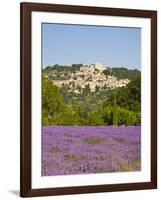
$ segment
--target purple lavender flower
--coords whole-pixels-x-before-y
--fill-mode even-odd
[[[60,175],[79,174],[101,173],[114,172],[137,171],[141,170],[141,127],[137,126],[125,127],[103,126],[47,126],[42,128],[42,176]]]

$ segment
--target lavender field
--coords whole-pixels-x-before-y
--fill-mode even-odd
[[[62,175],[77,174],[101,173],[114,172],[118,172],[137,171],[141,170],[141,127],[139,126],[124,127],[106,126],[43,126],[42,129],[42,176]]]

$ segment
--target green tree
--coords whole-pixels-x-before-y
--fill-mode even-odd
[[[111,107],[104,107],[101,111],[101,113],[103,120],[106,125],[112,125],[113,123],[113,108]]]
[[[117,77],[117,79],[126,79],[133,80],[139,76],[140,76],[141,72],[139,70],[135,69],[131,69],[131,70],[124,67],[115,67],[117,68],[112,68],[112,72],[115,77]]]
[[[100,88],[97,84],[95,87],[95,92],[99,92]]]
[[[116,96],[117,90],[115,90],[114,98],[113,109],[114,107],[113,113],[114,111],[113,116],[113,125],[116,125],[117,127],[118,123],[118,116],[117,103],[117,97]]]
[[[104,122],[100,112],[90,112],[88,115],[87,119],[86,120],[87,125],[86,123],[86,125],[94,126],[105,125],[106,125],[105,122]]]
[[[141,78],[139,75],[138,77],[131,81],[126,87],[118,88],[117,89],[117,106],[124,108],[131,111],[140,112],[141,110]],[[115,90],[111,92],[111,94],[107,100],[103,103],[103,107],[105,107],[109,105],[114,105],[115,92],[116,92]]]
[[[86,95],[90,93],[90,85],[88,84],[84,86],[86,87],[83,89],[83,91],[84,95]]]
[[[66,107],[63,101],[63,98],[58,87],[54,85],[53,84],[51,80],[43,79],[42,82],[42,113],[43,117],[51,118],[52,117],[58,113],[62,112],[64,111]],[[44,120],[47,122],[47,119]]]

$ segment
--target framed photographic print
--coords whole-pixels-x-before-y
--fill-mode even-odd
[[[21,106],[21,168],[20,193],[21,197],[103,192],[146,189],[152,189],[157,188],[157,11],[141,10],[63,5],[31,3],[21,3]]]

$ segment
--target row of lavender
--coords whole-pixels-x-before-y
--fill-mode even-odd
[[[129,127],[100,126],[93,127],[87,126],[46,126],[42,128],[42,176],[76,174],[95,173],[116,172],[137,171],[141,169],[141,126]]]

